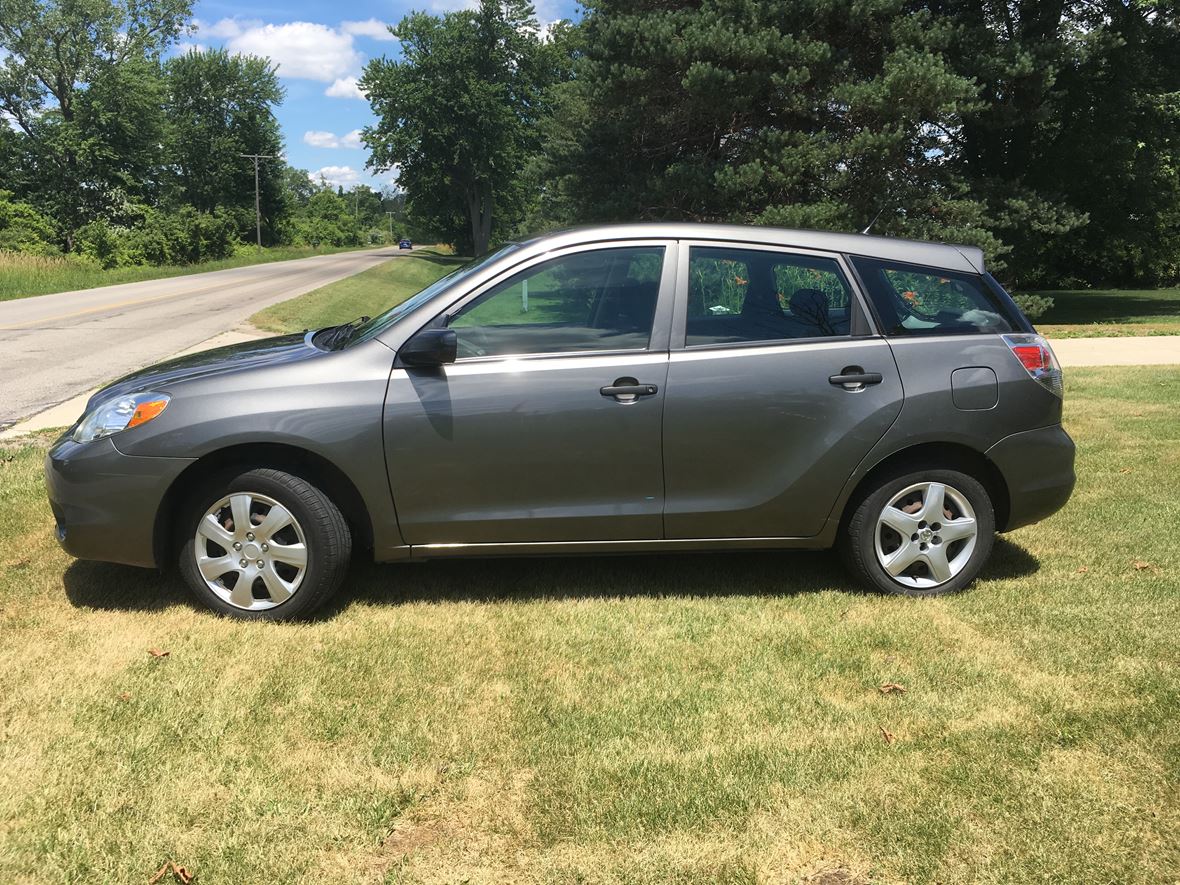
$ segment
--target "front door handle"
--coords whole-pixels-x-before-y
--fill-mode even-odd
[[[860,366],[849,366],[842,369],[840,373],[829,377],[829,383],[836,386],[841,386],[846,390],[854,391],[863,389],[865,386],[878,384],[883,381],[883,375],[879,373],[867,372]]]
[[[658,387],[653,384],[640,383],[635,378],[619,378],[611,385],[600,388],[601,395],[608,397],[614,397],[621,402],[634,402],[638,397],[655,395],[658,391]]]

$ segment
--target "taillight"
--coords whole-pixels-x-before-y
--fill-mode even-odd
[[[1001,336],[1013,353],[1032,378],[1058,397],[1063,396],[1063,377],[1061,368],[1049,344],[1042,336],[1034,334],[1010,334]]]

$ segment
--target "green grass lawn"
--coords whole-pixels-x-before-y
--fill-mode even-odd
[[[1037,329],[1050,337],[1070,337],[1148,335],[1180,335],[1180,287],[1151,290],[1074,290],[1037,292],[1054,299],[1054,306],[1035,322]]]
[[[348,321],[363,315],[375,316],[407,298],[467,261],[432,249],[426,249],[399,256],[364,272],[267,308],[251,317],[249,322],[261,329],[280,333],[319,328]]]
[[[0,301],[53,293],[93,288],[115,284],[150,280],[348,251],[353,248],[319,248],[288,246],[264,249],[260,252],[246,250],[230,258],[204,262],[192,265],[142,266],[96,270],[59,258],[51,259],[0,252]]]
[[[1173,882],[1180,867],[1180,543],[1180,368],[1068,371],[1067,426],[1079,442],[1079,487],[1063,513],[1002,539],[982,579],[968,593],[938,601],[891,598],[856,593],[828,554],[748,554],[355,566],[338,605],[322,620],[304,625],[251,625],[220,619],[194,607],[175,576],[71,560],[56,547],[40,474],[46,439],[0,450],[0,882],[144,882],[168,859],[187,866],[203,882],[511,882],[562,883]],[[900,683],[905,693],[881,693],[883,683]]]

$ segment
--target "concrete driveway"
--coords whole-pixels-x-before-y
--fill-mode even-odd
[[[1050,339],[1053,350],[1063,367],[1078,366],[1102,366],[1180,364],[1180,336],[1129,336],[1125,337]]]
[[[172,355],[234,328],[259,309],[366,270],[400,254],[396,248],[384,248],[337,254],[0,302],[0,430],[122,375]]]

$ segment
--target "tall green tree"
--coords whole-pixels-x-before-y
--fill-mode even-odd
[[[949,52],[956,70],[979,83],[980,105],[953,135],[952,155],[958,170],[988,203],[992,227],[1012,246],[1013,276],[1027,285],[1051,285],[1072,280],[1099,282],[1155,282],[1180,277],[1180,4],[1150,0],[1053,0],[1046,2],[953,0],[938,7],[958,28]]]
[[[574,49],[577,76],[551,98],[557,116],[546,137],[540,221],[657,218],[725,220],[856,230],[875,218],[874,232],[976,243],[1014,284],[1033,287],[1066,283],[1156,283],[1180,279],[1180,4],[1167,0],[772,0],[755,4],[724,0],[590,0]]]
[[[590,220],[655,219],[719,220],[856,230],[876,219],[874,231],[921,236],[934,230],[955,240],[978,243],[996,256],[1003,247],[980,223],[986,207],[970,195],[948,166],[943,140],[977,104],[975,83],[949,66],[945,53],[954,35],[953,25],[917,4],[895,0],[777,0],[751,4],[729,0],[589,0],[576,75],[559,102],[568,134],[553,141],[561,155],[555,165],[568,202]]]
[[[76,230],[89,219],[110,209],[120,198],[119,191],[139,177],[142,152],[158,129],[157,102],[140,90],[150,89],[160,54],[175,40],[191,14],[191,0],[0,0],[0,48],[6,54],[0,66],[0,106],[23,135],[17,161],[16,182],[40,192],[39,204],[53,215],[69,245]]]
[[[559,53],[541,40],[532,6],[522,0],[481,0],[477,9],[436,16],[414,12],[391,30],[401,43],[401,60],[376,59],[367,64],[361,84],[379,121],[363,130],[363,139],[370,151],[369,167],[383,171],[397,167],[411,215],[449,241],[482,254],[493,238],[512,228],[523,216],[527,200],[521,175],[538,146],[538,121],[546,112],[547,88],[557,76],[561,61]]]
[[[253,230],[254,220],[254,164],[242,154],[271,155],[274,159],[260,162],[260,202],[268,240],[275,241],[279,217],[289,209],[285,196],[281,130],[273,110],[285,97],[273,63],[269,59],[211,50],[187,53],[169,60],[165,67],[167,95],[165,104],[169,127],[166,149],[171,202],[190,205],[205,213],[224,208],[238,217],[243,236]]]

